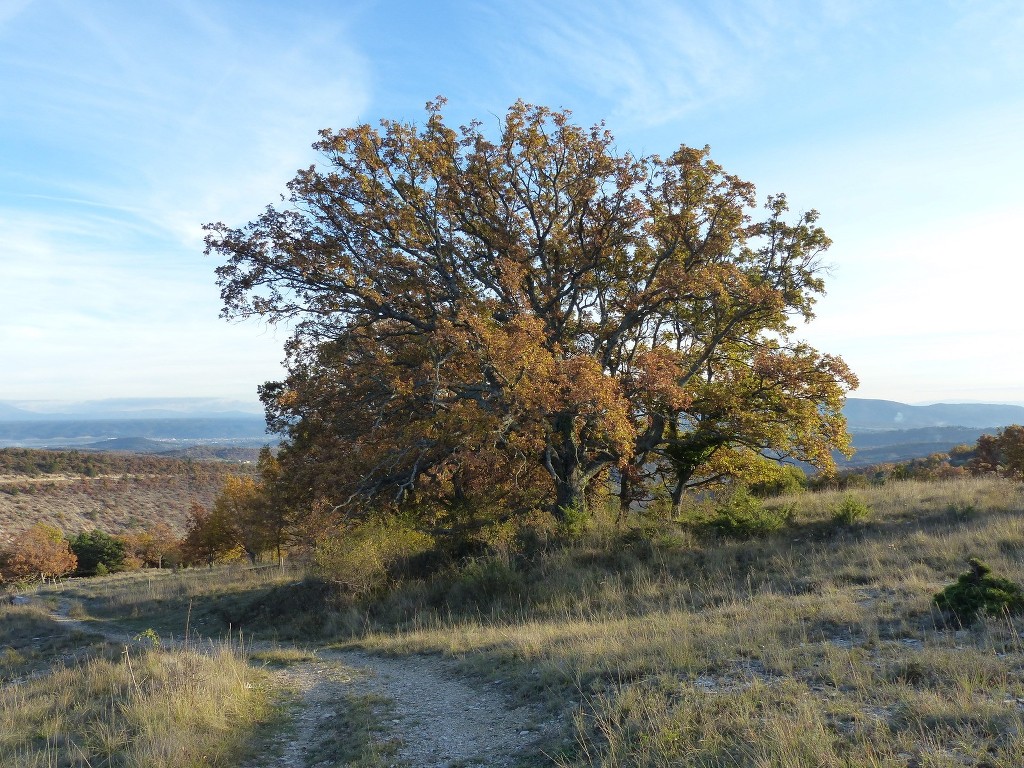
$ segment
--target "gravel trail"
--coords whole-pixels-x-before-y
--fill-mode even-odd
[[[348,696],[372,694],[392,702],[385,718],[384,737],[398,747],[384,764],[414,768],[453,768],[473,765],[504,768],[522,764],[524,756],[537,754],[537,742],[548,725],[538,726],[538,713],[527,707],[514,707],[496,685],[470,683],[461,678],[452,662],[431,656],[381,657],[357,651],[323,650],[314,661],[301,662],[279,671],[285,683],[298,691],[301,698],[293,732],[287,739],[280,757],[265,766],[276,768],[324,768],[341,764],[331,759],[317,761],[318,744],[333,731],[330,721],[334,705]]]

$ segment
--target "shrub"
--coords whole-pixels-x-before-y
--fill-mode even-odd
[[[401,565],[409,559],[430,549],[435,543],[428,535],[410,528],[394,520],[369,521],[335,536],[322,537],[317,543],[314,552],[314,562],[321,576],[338,583],[357,594],[366,594],[386,585],[390,577],[394,576]]]
[[[845,525],[851,525],[868,520],[872,514],[871,508],[861,500],[851,494],[845,494],[840,503],[833,508],[833,520],[837,523]]]
[[[767,535],[779,531],[791,521],[794,507],[788,506],[777,508],[766,507],[761,500],[756,498],[743,488],[738,488],[725,503],[717,507],[715,514],[708,522],[709,526],[723,535],[739,538],[748,538]]]
[[[763,498],[800,493],[806,490],[808,485],[808,479],[806,474],[800,467],[792,465],[774,465],[769,477],[761,480],[750,485],[750,491],[755,497]]]
[[[935,604],[942,610],[951,614],[961,626],[967,626],[973,623],[982,612],[992,616],[1004,613],[1018,613],[1024,610],[1024,592],[1019,585],[1007,579],[993,576],[989,567],[977,557],[969,560],[970,571],[960,575],[955,583],[948,586],[934,597]]]
[[[489,606],[508,598],[518,598],[527,587],[522,574],[507,562],[493,557],[479,559],[468,562],[461,570],[448,592],[447,601],[451,607],[464,609],[470,606]]]
[[[126,543],[121,539],[109,535],[98,529],[89,532],[79,534],[70,543],[71,549],[78,558],[78,573],[85,575],[105,575],[105,573],[116,573],[124,569],[127,552]]]
[[[561,508],[561,519],[559,525],[559,533],[565,537],[571,539],[580,537],[588,528],[592,522],[592,518],[590,512],[583,503],[573,506]]]

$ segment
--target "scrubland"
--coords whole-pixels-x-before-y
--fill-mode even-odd
[[[637,516],[621,525],[600,518],[573,544],[539,541],[527,552],[483,557],[357,598],[299,572],[222,570],[127,574],[63,587],[82,615],[164,635],[186,625],[213,637],[231,632],[289,643],[328,643],[393,655],[434,654],[455,659],[468,676],[543,707],[563,728],[529,764],[571,766],[787,766],[897,767],[1014,766],[1024,765],[1024,620],[995,614],[966,627],[934,607],[933,596],[966,569],[969,557],[981,557],[1002,577],[1024,581],[1024,485],[993,477],[933,482],[895,482],[843,492],[822,491],[772,499],[766,505],[784,514],[785,525],[767,536],[742,539],[722,536],[697,523],[708,511],[695,507],[689,521],[669,523]],[[14,749],[36,749],[42,766],[60,728],[46,730],[56,711],[25,703],[31,690],[97,690],[82,662],[73,667],[83,689],[64,681],[67,665],[3,690],[2,717],[22,717],[0,731],[23,734]],[[228,719],[251,733],[268,705],[242,702]],[[121,675],[120,697],[138,695],[122,658],[102,660]],[[135,733],[105,704],[117,733]],[[148,663],[146,677],[157,687],[159,655]],[[82,694],[49,694],[47,702],[71,702]],[[243,663],[232,676],[239,681],[252,671]]]
[[[183,534],[190,505],[194,502],[211,505],[228,472],[247,472],[247,465],[210,462],[195,462],[155,457],[3,448],[0,452],[0,548],[10,542],[15,535],[37,523],[43,523],[56,527],[68,536],[98,528],[112,535],[123,534],[157,521],[164,521],[179,535]]]
[[[689,529],[650,524],[647,529],[596,529],[587,543],[546,554],[527,573],[495,562],[468,570],[450,588],[436,583],[410,585],[371,607],[377,625],[357,635],[360,645],[386,653],[439,653],[456,656],[478,674],[511,677],[524,697],[542,696],[573,720],[574,743],[557,762],[573,766],[1015,766],[1024,764],[1024,659],[1018,617],[992,616],[966,629],[933,608],[933,595],[961,573],[972,555],[987,560],[995,572],[1019,581],[1024,570],[1024,485],[986,477],[935,483],[896,483],[855,491],[855,498],[869,509],[868,518],[849,524],[837,518],[848,493],[823,492],[773,500],[773,505],[790,507],[790,523],[774,537],[747,541],[700,539]]]

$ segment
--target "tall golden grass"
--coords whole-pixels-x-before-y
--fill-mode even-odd
[[[263,669],[250,665],[240,645],[226,642],[161,649],[154,632],[127,646],[106,645],[95,636],[67,629],[37,606],[0,608],[0,640],[4,685],[0,689],[0,764],[6,768],[47,768],[91,766],[123,766],[127,768],[192,768],[196,766],[235,766],[252,751],[260,732],[278,717],[275,694]]]

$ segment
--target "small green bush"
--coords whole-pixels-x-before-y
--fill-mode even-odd
[[[765,506],[762,501],[753,496],[745,489],[739,487],[726,502],[717,508],[713,517],[708,522],[708,526],[724,535],[736,538],[747,538],[765,536],[779,531],[791,521],[793,514],[793,506],[774,508]]]
[[[511,598],[518,599],[526,588],[523,575],[510,564],[494,557],[474,560],[464,565],[452,583],[445,600],[452,608],[465,609],[472,606],[483,608]]]
[[[561,518],[558,525],[559,533],[566,538],[573,539],[581,537],[591,524],[592,516],[584,504],[579,504],[561,508]]]
[[[833,519],[836,523],[849,526],[868,520],[872,515],[872,511],[870,507],[859,499],[851,494],[846,494],[838,505],[833,509]]]
[[[776,496],[794,494],[803,492],[807,489],[808,483],[807,475],[800,467],[792,465],[775,465],[769,477],[751,484],[749,488],[753,496],[761,498],[768,498]]]
[[[1019,613],[1024,611],[1024,592],[1019,585],[1007,579],[992,576],[990,567],[978,558],[971,558],[969,562],[970,570],[960,575],[955,583],[948,586],[934,597],[935,604],[942,610],[951,614],[960,625],[967,626],[974,623],[981,613],[996,615],[1003,613]]]

